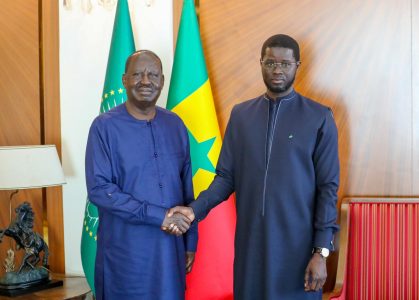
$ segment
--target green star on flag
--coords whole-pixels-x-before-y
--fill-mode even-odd
[[[206,170],[210,172],[215,173],[215,169],[208,157],[208,153],[209,153],[215,141],[216,137],[214,137],[200,143],[194,137],[188,129],[189,138],[190,142],[190,149],[192,165],[192,176],[194,176],[200,168],[201,169]]]

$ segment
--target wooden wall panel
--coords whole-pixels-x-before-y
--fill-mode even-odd
[[[0,18],[0,119],[0,146],[40,144],[41,140],[40,133],[41,127],[39,94],[39,62],[38,23],[38,0],[18,0],[14,1],[5,1],[1,3]],[[12,210],[23,201],[29,201],[32,205],[37,218],[42,217],[42,189],[22,190],[13,198]],[[0,227],[3,228],[9,225],[9,197],[12,191],[0,191]],[[9,246],[9,238],[4,238],[4,242],[0,246],[1,267]],[[34,230],[42,233],[42,222],[36,222]],[[0,275],[5,271],[0,268]]]
[[[56,145],[58,153],[61,159],[60,93],[59,58],[59,1],[41,0],[41,13],[42,19],[40,31],[41,33],[41,78],[42,82],[41,87],[42,94],[41,96],[43,108],[43,143]],[[48,246],[52,254],[49,259],[50,269],[56,273],[65,273],[64,235],[62,187],[45,188],[44,208],[45,218],[47,222],[48,236]]]
[[[61,143],[59,89],[59,67],[58,1],[40,0],[16,0],[2,2],[0,13],[0,140],[0,146],[46,144],[56,144],[59,155],[61,152]],[[35,225],[34,230],[41,234],[45,232],[44,224],[48,225],[47,229],[49,238],[50,256],[49,262],[51,269],[56,272],[64,272],[64,244],[62,198],[61,188],[22,190],[13,199],[13,209],[23,201],[31,202],[35,215]],[[9,191],[0,191],[0,228],[6,227],[9,223]],[[1,266],[10,242],[0,243],[0,260]],[[0,276],[4,269],[0,268]],[[19,256],[16,263],[20,262]]]
[[[418,0],[354,0],[350,1],[338,0],[299,1],[287,0],[229,0],[200,0],[200,17],[201,33],[217,112],[223,133],[233,105],[259,95],[265,90],[259,64],[261,46],[265,39],[276,33],[286,33],[297,39],[300,43],[302,64],[297,75],[296,90],[308,97],[333,108],[338,127],[341,168],[341,184],[338,199],[348,196],[413,196],[418,194],[419,164],[419,139],[418,58],[418,41],[411,38],[419,33],[418,26],[419,9]],[[336,256],[330,260],[333,281]]]
[[[1,103],[0,116],[1,127],[0,134],[0,143],[3,145],[16,145],[24,143],[28,144],[30,143],[37,144],[41,141],[39,136],[40,128],[39,85],[39,60],[38,27],[33,25],[38,24],[38,2],[35,0],[17,0],[15,1],[5,1],[1,3],[0,18],[0,56],[1,60],[0,69],[0,99]],[[24,130],[15,130],[20,128]]]
[[[279,32],[291,34],[299,41],[302,49],[302,65],[297,76],[296,89],[301,93],[333,108],[340,130],[343,177],[340,193],[364,195],[390,194],[395,195],[412,195],[411,160],[412,131],[411,127],[412,117],[410,62],[411,51],[410,30],[410,1],[297,1],[226,1],[201,1],[201,31],[218,113],[223,129],[234,104],[255,96],[264,91],[259,64],[260,48],[264,40],[271,35]]]
[[[177,39],[178,29],[179,27],[181,14],[183,5],[183,1],[181,0],[173,0],[173,53],[174,53],[176,45]]]

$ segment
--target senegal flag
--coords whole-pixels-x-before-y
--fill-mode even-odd
[[[105,80],[100,108],[100,113],[103,113],[118,105],[126,101],[126,93],[122,83],[122,76],[124,73],[126,58],[135,51],[133,35],[127,0],[118,0],[108,60]],[[81,244],[81,255],[82,263],[86,278],[93,292],[95,292],[94,285],[94,272],[96,253],[96,234],[99,221],[98,212],[97,208],[87,199],[85,210],[85,215],[83,225]]]
[[[209,186],[215,174],[215,168],[221,148],[221,138],[203,52],[195,9],[194,0],[185,0],[183,6],[168,97],[167,108],[180,116],[188,129],[190,145],[194,191],[195,197]],[[235,214],[233,201],[231,199],[212,210],[206,219],[199,223],[199,236],[198,249],[192,272],[187,277],[187,283],[186,298],[191,300],[220,299],[233,299],[232,293],[233,285],[233,267]]]

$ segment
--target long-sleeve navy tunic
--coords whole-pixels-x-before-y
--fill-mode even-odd
[[[160,228],[168,208],[178,205],[186,205],[193,201],[193,196],[188,136],[186,128],[178,116],[162,108],[158,108],[154,119],[148,122],[135,119],[128,113],[124,104],[96,117],[90,129],[86,153],[86,178],[89,198],[99,209],[99,223],[97,239],[97,251],[95,271],[96,299],[151,299],[159,300],[184,299],[185,283],[185,251],[195,251],[197,242],[197,226],[193,226],[185,236],[179,237],[165,233]]]
[[[190,204],[199,220],[204,218],[211,208],[227,198],[232,192],[236,192],[237,226],[236,226],[234,272],[234,295],[237,300],[270,299],[321,299],[321,292],[304,292],[304,273],[312,254],[312,247],[332,248],[333,233],[337,230],[336,219],[337,213],[336,208],[339,171],[337,129],[330,109],[292,91],[289,95],[279,100],[277,109],[271,109],[271,115],[276,119],[269,121],[269,101],[264,95],[237,105],[233,109],[226,131],[216,171],[216,177],[208,189],[200,194],[197,200]],[[269,131],[269,123],[273,125]]]

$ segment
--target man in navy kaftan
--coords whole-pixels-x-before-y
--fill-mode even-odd
[[[187,130],[180,118],[176,114],[154,106],[164,82],[161,72],[161,63],[157,56],[150,51],[139,51],[130,56],[123,79],[127,91],[128,101],[97,117],[90,128],[86,154],[86,176],[89,199],[99,208],[99,220],[95,274],[96,299],[132,299],[177,300],[184,299],[185,285],[185,273],[190,270],[197,244],[197,228],[195,224],[184,236],[169,235],[161,229],[176,223],[177,229],[185,232],[189,227],[190,221],[179,213],[175,218],[166,216],[168,208],[177,205],[188,205],[193,199],[190,153]]]
[[[236,300],[277,300],[321,299],[321,289],[326,279],[326,258],[333,247],[333,236],[338,228],[335,223],[337,214],[336,208],[339,173],[337,130],[330,109],[295,92],[292,85],[300,62],[299,47],[295,40],[285,35],[275,35],[267,40],[262,47],[261,60],[262,75],[267,89],[265,94],[237,105],[233,108],[226,131],[216,171],[216,176],[208,189],[200,194],[196,201],[190,204],[190,208],[174,208],[168,213],[181,212],[193,219],[202,220],[212,208],[229,197],[231,193],[236,192],[237,223],[236,227],[234,271],[234,296]]]

